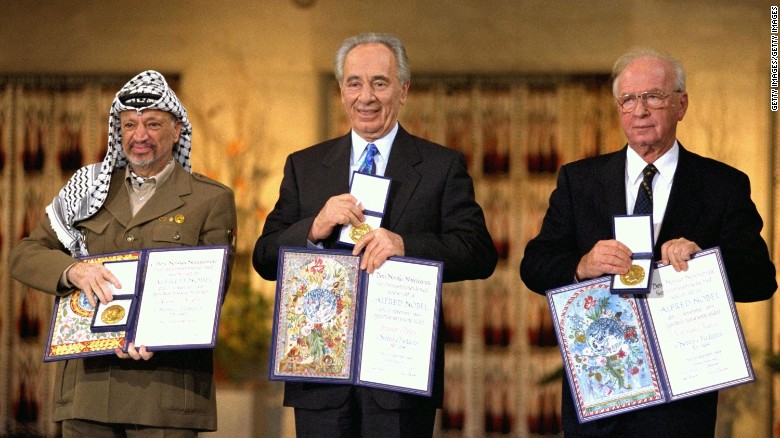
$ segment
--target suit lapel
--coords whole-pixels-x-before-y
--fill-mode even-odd
[[[394,140],[386,170],[385,176],[392,179],[391,188],[382,226],[392,231],[400,219],[420,181],[421,176],[413,167],[424,160],[415,144],[413,137],[399,125],[398,131]]]
[[[680,145],[678,164],[676,168],[669,199],[657,241],[656,252],[660,256],[660,246],[665,242],[673,238],[677,238],[687,234],[687,230],[695,228],[697,219],[703,208],[700,204],[702,194],[707,193],[707,189],[700,186],[702,179],[697,175],[699,170],[693,161],[695,156]]]
[[[350,156],[352,147],[351,136],[352,135],[348,134],[335,140],[335,144],[328,151],[321,162],[322,168],[322,172],[316,172],[311,176],[319,179],[320,184],[317,185],[327,192],[328,197],[349,192],[350,174]]]
[[[606,161],[602,169],[597,170],[595,177],[601,189],[597,191],[599,197],[605,211],[609,217],[609,223],[612,224],[612,216],[627,214],[626,207],[626,194],[625,177],[626,155],[626,147],[615,153]]]

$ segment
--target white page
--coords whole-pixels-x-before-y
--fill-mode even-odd
[[[688,271],[675,272],[671,265],[655,269],[652,291],[647,300],[660,350],[668,375],[672,397],[688,392],[711,387],[736,380],[749,378],[750,374],[742,348],[738,320],[735,322],[728,293],[717,262],[716,252],[698,256],[688,262]]]
[[[633,253],[653,253],[653,241],[652,234],[653,226],[651,216],[645,215],[638,215],[636,216],[618,216],[614,218],[614,227],[615,239],[626,245]]]
[[[221,297],[221,286],[224,249],[215,248],[186,251],[154,251],[149,253],[147,269],[134,342],[137,347],[198,345],[211,344]]]
[[[352,184],[349,192],[361,203],[365,210],[381,213],[384,213],[386,201],[389,191],[390,179],[376,176],[359,173],[354,173]]]
[[[438,282],[439,271],[437,266],[388,260],[369,277],[365,310],[365,318],[359,381],[408,388],[420,391],[428,391],[429,375],[433,362],[432,354],[435,331]]]

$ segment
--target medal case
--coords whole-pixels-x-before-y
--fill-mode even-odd
[[[340,232],[338,242],[340,246],[349,247],[354,246],[363,235],[372,230],[380,227],[385,211],[390,188],[391,179],[381,176],[354,172],[352,178],[350,186],[350,192],[358,201],[363,207],[363,213],[365,217],[365,221],[356,228],[350,224],[343,226]]]
[[[634,294],[646,294],[650,292],[652,286],[653,262],[653,224],[652,215],[619,215],[613,217],[613,229],[615,239],[624,244],[632,251],[632,265],[627,273],[611,276],[610,287],[612,293],[619,294],[629,293]]]

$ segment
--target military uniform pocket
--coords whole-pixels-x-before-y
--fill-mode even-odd
[[[104,215],[99,215],[89,219],[78,224],[79,229],[85,239],[85,243],[91,254],[100,254],[108,252],[105,245],[111,240],[106,238],[105,234],[111,219]]]
[[[160,223],[155,225],[152,236],[153,242],[164,242],[168,245],[154,245],[157,246],[197,246],[200,234],[198,229],[193,227],[189,227],[182,224]]]

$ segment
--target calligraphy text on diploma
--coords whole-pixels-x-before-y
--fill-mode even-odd
[[[420,264],[396,262],[388,260],[370,276],[367,294],[360,375],[359,379],[363,381],[426,390],[428,386],[430,363],[436,314],[438,282],[438,270],[436,266]]]
[[[135,340],[135,345],[158,346],[166,346],[210,343],[212,338],[217,305],[220,298],[220,285],[222,272],[223,254],[222,248],[212,250],[151,252],[149,257]]]
[[[661,346],[660,352],[668,374],[672,396],[744,377],[749,373],[741,347],[738,331],[716,257],[711,255],[691,259],[688,271],[676,272],[670,267],[657,268],[653,284],[653,291],[647,300],[655,332]]]

